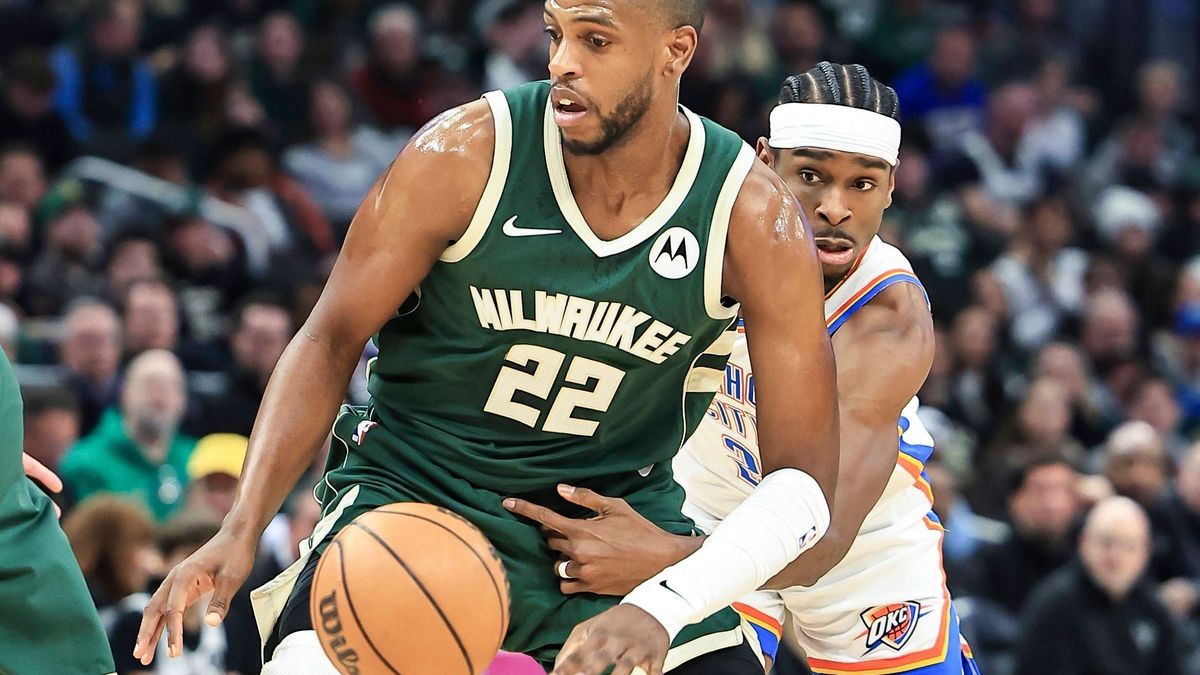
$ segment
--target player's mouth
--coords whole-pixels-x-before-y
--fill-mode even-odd
[[[853,241],[847,238],[837,237],[816,237],[815,242],[817,247],[819,259],[822,265],[833,266],[842,266],[852,263],[855,257],[855,249]]]
[[[561,128],[566,128],[577,125],[582,122],[588,111],[588,107],[579,96],[569,89],[558,87],[553,87],[550,94],[554,112],[554,118],[557,125]]]

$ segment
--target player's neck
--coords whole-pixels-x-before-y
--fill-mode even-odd
[[[648,111],[640,124],[618,145],[599,155],[589,156],[564,152],[564,162],[576,199],[584,209],[586,201],[596,203],[588,195],[600,195],[607,211],[623,212],[622,206],[628,202],[640,204],[643,199],[649,203],[649,210],[640,215],[644,218],[666,197],[678,174],[690,139],[688,119],[673,106],[674,113],[670,116]]]

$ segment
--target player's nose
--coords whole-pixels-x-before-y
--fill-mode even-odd
[[[815,212],[830,224],[836,226],[841,224],[849,218],[852,214],[841,190],[835,188],[827,191],[823,196]]]
[[[581,76],[581,68],[579,60],[576,56],[577,51],[571,47],[571,42],[564,39],[557,46],[552,48],[548,65],[551,78],[554,83],[566,83]]]

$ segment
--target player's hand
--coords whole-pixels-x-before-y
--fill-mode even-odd
[[[26,475],[30,478],[37,481],[48,490],[53,493],[60,493],[63,488],[63,484],[60,478],[52,471],[36,459],[26,453],[22,454],[23,469]],[[61,517],[61,509],[56,502],[54,506],[56,513]]]
[[[642,516],[623,499],[602,496],[589,489],[560,485],[557,492],[566,500],[595,512],[596,516],[589,519],[570,519],[547,508],[518,499],[504,500],[506,509],[542,524],[549,548],[560,554],[554,572],[561,579],[560,588],[566,594],[583,593],[623,596],[646,580],[695,551],[702,542],[701,538],[674,535],[663,530]]]
[[[213,539],[171,570],[145,609],[133,654],[144,665],[149,665],[154,656],[156,646],[165,628],[168,634],[168,654],[173,658],[182,654],[183,616],[188,607],[206,594],[212,591],[212,597],[205,614],[205,623],[214,627],[224,619],[232,597],[248,576],[253,564],[257,540],[235,536],[222,529]]]
[[[568,638],[556,661],[555,666],[549,675],[601,675],[611,664],[615,666],[610,675],[630,675],[638,667],[648,675],[662,675],[665,661],[670,645],[666,629],[648,613],[635,605],[618,605],[589,620],[577,625]]]

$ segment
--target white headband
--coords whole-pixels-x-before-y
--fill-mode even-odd
[[[857,153],[879,158],[894,166],[898,163],[898,155],[901,139],[901,128],[898,121],[882,114],[858,108],[829,104],[785,103],[773,108],[770,117],[770,147],[778,149],[791,149],[809,147]]]

